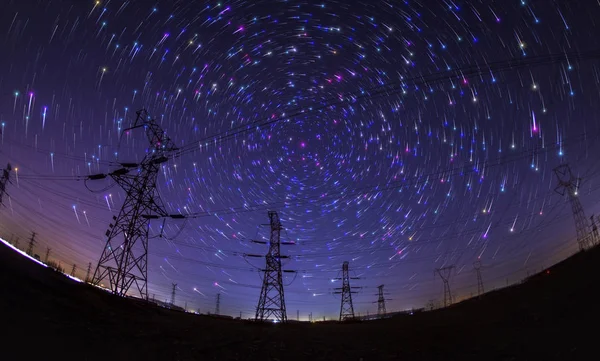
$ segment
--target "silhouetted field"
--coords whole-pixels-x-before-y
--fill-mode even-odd
[[[74,282],[50,269],[41,267],[0,244],[0,326],[2,330],[0,360],[314,360],[599,360],[598,338],[600,270],[600,248],[578,254],[519,285],[489,293],[478,299],[469,300],[446,309],[383,320],[345,324],[327,323],[261,324],[193,315],[152,306],[117,297],[87,285]]]

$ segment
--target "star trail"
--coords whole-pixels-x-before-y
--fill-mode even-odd
[[[264,259],[250,256],[266,253],[268,247],[251,240],[269,240],[267,210],[278,210],[285,230],[282,237],[295,245],[283,246],[285,277],[287,309],[292,314],[334,317],[339,310],[339,297],[333,294],[344,261],[349,261],[354,285],[363,287],[354,297],[356,313],[376,312],[376,287],[382,283],[389,294],[388,311],[423,307],[431,300],[441,302],[443,288],[433,269],[453,265],[452,287],[458,301],[478,290],[473,263],[480,260],[486,289],[508,285],[569,255],[577,249],[570,205],[554,191],[557,181],[551,169],[567,161],[582,180],[578,191],[588,216],[599,212],[598,120],[600,112],[600,44],[596,37],[600,7],[598,1],[522,0],[434,1],[138,1],[8,0],[0,4],[0,112],[1,130],[0,163],[10,162],[14,169],[1,214],[0,231],[4,239],[20,237],[23,243],[32,231],[38,232],[37,254],[53,249],[50,258],[67,265],[77,264],[81,279],[89,261],[94,267],[105,243],[106,228],[124,200],[124,192],[110,180],[82,181],[87,175],[114,171],[120,162],[139,162],[149,146],[143,132],[127,131],[138,109],[146,108],[180,150],[162,167],[158,180],[160,196],[169,214],[185,214],[187,219],[151,220],[149,246],[149,293],[158,299],[169,299],[172,283],[178,283],[178,302],[201,312],[213,311],[216,293],[220,293],[223,314],[252,316],[259,296]]]

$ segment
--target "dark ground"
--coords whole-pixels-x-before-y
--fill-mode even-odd
[[[258,324],[193,315],[145,305],[117,297],[84,284],[78,284],[55,272],[31,262],[0,243],[0,360],[312,360],[599,360],[599,328],[600,248],[576,255],[521,285],[488,293],[480,299],[473,299],[446,309],[383,320],[349,324]]]

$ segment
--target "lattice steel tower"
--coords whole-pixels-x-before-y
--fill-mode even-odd
[[[282,229],[283,229],[277,212],[269,210],[268,214],[270,221],[270,231],[269,250],[265,257],[266,261],[266,268],[262,270],[264,274],[262,287],[255,317],[255,320],[269,320],[271,317],[276,320],[282,322],[287,322],[287,316],[284,295],[284,290],[283,285],[281,259],[288,257],[280,255],[280,248],[281,244],[280,235]]]
[[[484,293],[484,289],[483,282],[481,274],[481,262],[478,260],[472,264],[476,272],[477,280],[478,297],[479,296],[480,296]]]
[[[378,287],[378,302],[377,300],[378,307],[378,311],[377,313],[379,318],[380,318],[384,317],[387,312],[386,309],[385,301],[386,301],[384,294],[384,286],[383,284],[379,286]]]
[[[124,189],[126,196],[124,203],[118,215],[113,220],[106,232],[107,241],[94,272],[92,283],[97,284],[108,277],[111,291],[115,294],[125,296],[133,284],[142,299],[148,300],[147,284],[148,280],[147,268],[148,258],[148,236],[150,219],[167,215],[156,189],[157,176],[162,163],[166,162],[170,154],[178,148],[167,136],[163,130],[154,120],[150,118],[146,110],[140,110],[132,127],[124,130],[125,133],[138,128],[144,128],[150,146],[144,158],[139,164],[121,163],[121,168],[107,175],[103,174],[90,176],[89,179],[101,179],[109,176],[120,186]]]
[[[3,203],[3,199],[4,195],[6,192],[6,185],[10,180],[10,172],[13,170],[9,162],[6,167],[3,171],[2,177],[0,179],[0,205],[4,204]]]
[[[357,277],[349,277],[349,262],[344,260],[342,268],[342,278],[336,278],[337,280],[342,279],[342,287],[336,288],[334,294],[341,294],[341,301],[340,314],[339,321],[355,319],[355,316],[352,299],[352,294],[357,292],[351,290],[356,289],[361,287],[350,287],[350,279],[360,279]]]
[[[33,256],[33,252],[36,241],[35,236],[36,238],[36,233],[34,232],[32,232],[32,234],[30,238],[26,252],[29,256]]]
[[[578,196],[578,189],[581,179],[574,176],[568,164],[564,164],[554,168],[554,172],[556,175],[559,183],[555,189],[557,193],[563,196],[567,194],[571,205],[574,218],[578,245],[580,250],[584,250],[592,245],[590,241],[590,229],[582,206]]]
[[[453,269],[454,269],[454,266],[449,266],[445,267],[436,269],[435,273],[439,275],[442,280],[444,284],[444,307],[449,307],[452,303],[452,297],[450,288],[449,284],[449,280]]]
[[[174,306],[175,302],[176,291],[177,285],[176,283],[172,283],[172,290],[170,304],[172,306]]]

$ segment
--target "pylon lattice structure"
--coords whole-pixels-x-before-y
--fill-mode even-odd
[[[357,277],[349,277],[349,262],[344,260],[342,267],[342,278],[334,278],[338,280],[342,279],[342,287],[336,288],[334,290],[334,294],[341,294],[341,303],[339,320],[341,321],[354,319],[355,316],[352,299],[352,294],[358,293],[352,289],[358,289],[361,287],[352,287],[350,284],[350,279],[360,279]]]
[[[133,285],[141,298],[148,300],[147,284],[148,280],[148,236],[150,219],[167,216],[156,190],[157,176],[162,163],[167,162],[170,153],[178,149],[157,123],[150,118],[146,110],[140,110],[132,127],[124,130],[126,132],[139,128],[144,128],[150,144],[149,150],[143,159],[139,164],[121,163],[122,168],[108,174],[126,193],[126,198],[118,215],[113,220],[106,233],[107,240],[93,275],[92,283],[98,285],[102,281],[108,278],[110,288],[113,293],[124,297]],[[88,179],[105,179],[107,175],[94,175]]]
[[[28,244],[28,249],[27,247],[26,253],[30,256],[34,255],[33,254],[34,247],[36,240],[35,241],[36,234],[37,233],[33,232],[32,233],[30,240]]]
[[[177,284],[175,283],[173,283],[172,286],[172,291],[170,304],[173,305],[175,304],[175,300]]]
[[[387,313],[385,301],[386,301],[384,290],[384,286],[383,284],[378,286],[378,299],[377,303],[378,305],[378,310],[377,314],[379,318],[383,318]]]
[[[266,261],[266,267],[264,270],[263,282],[255,316],[255,320],[266,320],[273,319],[280,322],[287,322],[287,317],[282,276],[281,258],[287,258],[287,256],[281,256],[280,249],[281,244],[280,235],[282,228],[278,213],[274,211],[269,211],[268,214],[270,221],[270,231],[269,250],[265,257]]]
[[[577,240],[580,250],[585,250],[593,244],[590,238],[589,226],[582,206],[578,196],[578,189],[581,179],[574,176],[568,164],[564,164],[554,168],[554,172],[558,180],[558,184],[554,191],[563,196],[567,195],[570,202],[575,223]]]
[[[446,267],[435,269],[437,270],[435,272],[439,275],[442,280],[444,284],[444,307],[449,307],[452,303],[452,297],[450,288],[449,281],[452,271],[454,268],[454,266],[446,266]]]
[[[219,292],[216,297],[216,302],[215,313],[216,315],[220,315],[220,298],[221,294]]]
[[[12,168],[9,162],[6,167],[3,171],[2,177],[0,179],[0,205],[4,204],[3,203],[3,199],[4,195],[6,192],[6,185],[10,180],[10,173],[12,169]]]
[[[91,262],[88,265],[87,271],[86,273],[85,282],[88,283],[90,282],[91,266],[92,265]]]
[[[481,274],[481,263],[478,259],[478,261],[474,262],[473,266],[476,272],[477,278],[477,282],[478,296],[480,296],[484,293],[484,289],[483,282]]]

